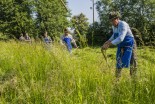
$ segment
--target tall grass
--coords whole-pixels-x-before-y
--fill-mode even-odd
[[[154,95],[155,97],[155,73],[154,69],[155,65],[155,56],[154,49],[147,48],[139,49],[138,52],[139,59],[137,78],[132,78],[130,77],[128,68],[123,70],[121,79],[117,83],[115,80],[115,49],[110,49],[107,51],[108,63],[110,66],[110,70],[108,67],[105,60],[100,51],[100,48],[94,48],[74,49],[71,55],[66,50],[66,49],[56,44],[52,45],[52,48],[48,49],[43,44],[39,43],[34,43],[30,44],[26,43],[10,42],[0,42],[1,49],[0,50],[0,103],[5,104],[7,103],[12,104],[155,104]]]

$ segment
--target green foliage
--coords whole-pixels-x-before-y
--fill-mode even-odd
[[[84,35],[86,34],[88,29],[88,23],[89,25],[88,21],[88,17],[87,19],[86,16],[82,13],[76,16],[73,16],[71,20],[73,27],[73,28],[78,29],[81,34]]]
[[[45,30],[49,32],[49,35],[55,37],[57,36],[58,37],[65,27],[69,24],[67,18],[69,15],[64,7],[59,0],[1,0],[0,3],[0,16],[1,14],[0,21],[0,32],[1,32],[5,35],[7,35],[11,37],[11,38],[15,37],[18,38],[22,32],[24,34],[28,33],[32,36],[37,36],[43,33]]]
[[[110,33],[111,29],[111,25],[108,18],[109,18],[107,14],[108,14],[110,9],[111,9],[111,5],[110,5],[112,2],[112,0],[100,0],[95,3],[96,5],[96,9],[98,13],[100,21],[98,22],[94,22],[94,24],[92,24],[89,26],[89,30],[87,35],[89,44],[92,44],[93,42],[93,45],[99,45],[103,44],[103,42],[107,40],[111,34]]]
[[[89,46],[90,45],[92,45],[92,42],[94,46],[99,46],[103,45],[104,40],[105,41],[111,36],[110,31],[108,28],[107,31],[106,31],[104,26],[100,23],[98,22],[94,22],[94,24],[90,25],[88,30],[87,37]]]
[[[76,16],[74,16],[71,18],[72,28],[75,29],[74,34],[78,35],[76,36],[79,37],[79,40],[78,40],[81,47],[85,47],[87,44],[86,33],[87,35],[88,26],[89,22],[88,24],[88,17],[87,19],[85,15],[81,13],[82,14],[80,14]]]
[[[35,3],[36,12],[35,10],[36,17],[36,24],[38,31],[38,33],[43,33],[45,30],[48,31],[50,36],[55,37],[60,35],[61,32],[62,34],[64,27],[65,27],[69,24],[67,20],[67,16],[69,16],[69,15],[64,7],[60,2],[59,0],[37,0]]]
[[[131,28],[131,30],[133,34],[135,39],[138,46],[144,46],[144,40],[143,42],[142,37],[140,31],[139,31],[135,28]]]
[[[0,10],[1,16],[0,20],[1,22],[1,26],[0,24],[1,29],[0,31],[4,33],[4,34],[8,34],[11,37],[19,37],[20,32],[21,33],[25,34],[27,32],[32,32],[33,28],[33,21],[31,15],[31,10],[32,4],[30,0],[2,0],[0,1],[1,7],[0,6],[1,10],[1,12]]]
[[[104,35],[106,36],[110,34],[107,34],[110,29],[110,26],[108,18],[108,13],[113,10],[115,11],[119,11],[121,14],[121,19],[129,23],[130,27],[136,28],[137,30],[141,32],[141,35],[143,40],[145,44],[147,44],[151,45],[152,42],[154,42],[154,38],[153,38],[155,34],[154,35],[154,30],[155,18],[154,20],[155,15],[155,11],[154,7],[155,5],[155,1],[153,0],[99,0],[96,4],[96,8],[98,12],[100,20],[101,26],[104,31]]]

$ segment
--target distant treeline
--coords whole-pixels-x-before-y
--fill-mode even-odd
[[[139,43],[140,44],[151,45],[155,45],[155,0],[98,0],[95,5],[99,15],[100,22],[93,22],[95,23],[91,25],[89,29],[89,34],[92,34],[93,26],[94,28],[94,33],[93,38],[94,44],[96,43],[103,44],[103,40],[104,41],[111,36],[111,25],[108,19],[108,15],[109,11],[119,11],[121,14],[121,20],[123,20],[129,23],[130,27],[131,27],[136,38]],[[91,37],[92,39],[91,35],[88,35],[90,41],[88,42],[92,44]],[[142,41],[143,39],[143,43]]]
[[[1,34],[7,35],[10,38],[19,38],[19,37],[21,33],[24,34],[28,33],[29,35],[35,37],[33,38],[38,37],[44,33],[44,31],[48,31],[49,35],[53,37],[55,37],[59,34],[63,32],[64,27],[68,26],[69,22],[68,23],[67,16],[70,14],[66,10],[61,2],[60,1],[62,0],[0,0],[0,30]],[[67,0],[63,0],[64,2]]]
[[[101,45],[105,41],[111,36],[111,25],[108,18],[108,13],[111,11],[119,11],[121,14],[121,19],[127,22],[132,28],[134,34],[139,45],[155,45],[155,1],[153,0],[99,0],[94,4],[96,8],[99,15],[99,21],[93,23],[89,25],[87,17],[82,13],[72,17],[69,8],[68,12],[61,2],[62,0],[0,0],[0,37],[3,35],[8,38],[19,38],[20,34],[24,34],[28,33],[31,37],[38,38],[46,31],[48,32],[50,36],[54,39],[58,39],[62,33],[64,28],[71,27],[75,31],[72,33],[77,35],[77,40],[81,46],[87,46],[86,43],[93,46],[97,45]],[[63,0],[67,6],[67,0]],[[70,20],[66,19],[70,16]]]

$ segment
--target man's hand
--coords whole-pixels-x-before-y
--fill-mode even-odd
[[[101,48],[101,49],[105,50],[108,49],[111,44],[112,44],[111,41],[110,42],[109,40],[105,42]]]
[[[80,47],[78,46],[77,45],[74,41],[73,43],[74,47],[76,48]]]

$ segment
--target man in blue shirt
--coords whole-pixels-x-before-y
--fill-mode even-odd
[[[119,20],[120,16],[119,12],[112,12],[109,14],[109,18],[112,23],[113,34],[108,41],[107,41],[103,44],[102,49],[106,50],[107,49],[112,45],[116,45],[117,46],[116,61],[116,77],[120,77],[121,76],[121,72],[122,68],[128,68],[130,67],[130,63],[132,55],[132,51],[134,46],[134,37],[128,24],[124,21]],[[133,70],[133,69],[130,69],[130,73],[132,76]]]

